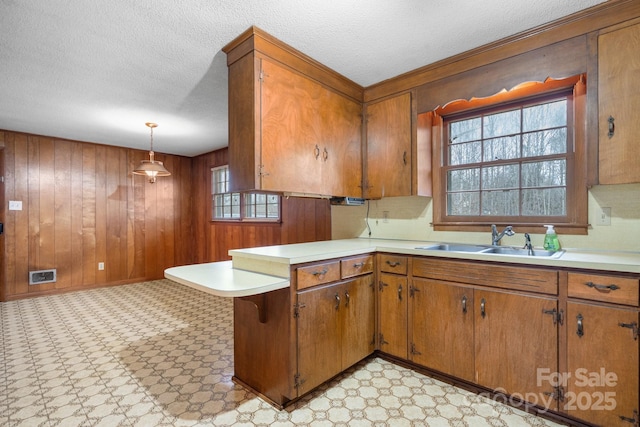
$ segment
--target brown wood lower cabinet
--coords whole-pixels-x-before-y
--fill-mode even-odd
[[[556,410],[555,389],[551,385],[538,382],[538,371],[556,372],[558,368],[558,272],[553,270],[472,262],[415,257],[412,261],[409,294],[409,360],[417,364],[547,409]],[[532,289],[536,292],[524,292],[519,289]]]
[[[638,315],[637,309],[600,306],[589,303],[569,302],[567,306],[567,372],[563,373],[561,384],[566,390],[562,404],[562,409],[572,416],[603,426],[627,426],[638,425],[639,348],[637,339]]]
[[[411,308],[411,345],[409,359],[415,363],[472,382],[474,381],[474,298],[473,288],[430,279],[414,278],[410,291],[412,295]]]
[[[553,385],[539,381],[539,372],[558,372],[558,325],[555,317],[558,303],[556,297],[520,294],[476,288],[474,292],[475,358],[475,382],[483,386],[518,398],[546,409],[557,410]]]
[[[296,381],[299,396],[306,393],[374,352],[374,335],[375,297],[373,285],[373,273],[347,281],[304,290],[298,293],[298,303],[299,311],[297,322],[298,371]]]

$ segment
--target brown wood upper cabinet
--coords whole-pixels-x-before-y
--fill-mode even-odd
[[[362,197],[362,153],[361,149],[362,121],[361,88],[318,63],[262,32],[254,28],[223,48],[228,55],[229,77],[229,162],[231,191],[258,190],[337,196]]]
[[[367,104],[365,108],[366,136],[365,178],[363,192],[365,198],[375,199],[385,197],[420,195],[431,196],[431,138],[425,132],[415,113],[415,96],[411,91],[402,94]]]
[[[640,123],[637,119],[637,113],[640,109],[640,86],[638,82],[640,75],[640,23],[601,34],[598,39],[598,69],[599,135],[599,184],[640,183],[640,145],[638,141],[640,133]]]

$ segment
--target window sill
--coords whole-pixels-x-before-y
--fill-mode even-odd
[[[494,224],[500,228],[508,225],[512,225],[517,233],[529,233],[544,234],[545,230],[543,223],[529,223],[507,222],[499,221],[501,222],[455,222],[431,223],[435,231],[451,231],[474,232],[491,232],[491,225]],[[558,234],[575,235],[587,235],[590,224],[566,224],[549,222],[555,226],[554,227]]]

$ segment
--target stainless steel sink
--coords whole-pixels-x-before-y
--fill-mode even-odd
[[[529,253],[529,250],[520,248],[512,247],[506,247],[498,246],[496,247],[491,247],[486,249],[481,253],[496,254],[506,255],[527,256],[540,257],[557,258],[561,256],[565,251],[549,251],[541,249],[533,249],[531,253]]]
[[[480,252],[488,248],[485,246],[472,245],[456,244],[442,243],[444,244],[439,244],[427,246],[418,247],[415,249],[434,250],[442,251],[463,252]]]
[[[474,245],[470,245],[450,243],[443,243],[441,244],[437,244],[418,247],[416,249],[450,252],[458,252],[477,253],[501,255],[519,256],[526,257],[540,257],[553,259],[561,257],[564,252],[564,250],[554,252],[541,249],[533,249],[531,253],[526,249],[516,247],[500,246]]]

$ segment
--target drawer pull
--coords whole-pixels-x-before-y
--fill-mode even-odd
[[[620,287],[614,284],[609,285],[605,285],[597,284],[592,282],[588,282],[584,284],[590,288],[594,288],[600,291],[608,292],[620,289]]]
[[[349,305],[350,299],[350,295],[348,291],[346,292],[345,293],[345,307],[348,307]]]
[[[338,310],[340,306],[340,297],[338,293],[336,293],[335,296],[336,303],[335,305],[335,309]]]
[[[607,118],[608,126],[608,138],[612,138],[614,136],[615,132],[615,125],[614,123],[615,119],[611,116],[609,116],[608,120]]]
[[[393,261],[387,260],[386,263],[391,267],[395,267],[400,265],[402,264],[398,261]]]
[[[313,276],[317,276],[316,277],[325,275],[328,271],[328,270],[329,269],[325,268],[321,271],[316,271],[312,273]]]
[[[402,300],[402,289],[403,291],[402,285],[399,285],[398,288],[398,297],[401,302]]]
[[[467,302],[468,300],[466,296],[463,296],[462,301],[462,310],[463,314],[466,314],[467,312]]]
[[[364,266],[364,262],[361,262],[353,264],[353,268],[358,269],[363,267]]]
[[[486,317],[486,301],[483,297],[481,300],[480,308],[481,312],[481,317],[484,318]]]

